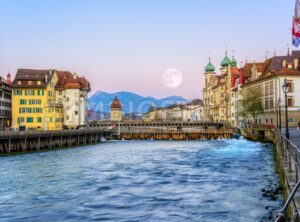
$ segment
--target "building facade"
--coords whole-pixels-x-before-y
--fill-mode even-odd
[[[197,121],[203,121],[204,119],[204,109],[202,100],[198,99],[197,99],[185,104],[176,104],[161,108],[152,107],[148,112],[143,115],[142,119],[146,121],[182,121],[186,122]]]
[[[56,103],[55,92],[55,86],[58,79],[54,70],[41,70],[23,69],[19,69],[14,80],[11,85],[12,89],[12,127],[21,130],[33,129],[46,130],[58,130],[62,129],[63,121],[62,105]]]
[[[209,57],[209,62],[205,68],[205,74],[204,72],[205,80],[205,85],[203,89],[204,113],[205,119],[208,121],[220,122],[227,123],[231,124],[231,102],[232,92],[231,94],[232,75],[235,75],[238,71],[236,61],[233,56],[231,60],[227,55],[227,51],[224,58],[221,63],[220,74],[216,74],[215,70],[215,66],[211,63],[211,59]]]
[[[215,74],[215,69],[209,58],[209,62],[205,69],[205,86],[203,90],[205,120],[219,122],[226,122],[236,127],[241,127],[244,121],[255,124],[263,124],[278,125],[279,121],[285,127],[285,97],[282,86],[286,78],[288,85],[287,101],[289,121],[289,126],[296,126],[300,118],[300,88],[295,86],[300,85],[300,51],[295,51],[284,56],[277,56],[267,59],[263,62],[259,62],[247,63],[240,69],[236,67],[235,59],[229,60],[226,55],[221,64],[220,75]],[[263,112],[256,115],[253,119],[253,115],[245,113],[243,106],[246,94],[252,92],[257,92],[259,102],[262,106]]]
[[[87,97],[90,90],[90,83],[83,77],[79,77],[76,73],[72,73],[67,71],[55,71],[58,77],[58,81],[55,87],[56,93],[56,103],[61,104],[64,108],[63,112],[64,114],[64,119],[63,124],[64,128],[73,129],[79,128],[83,127],[87,125]]]
[[[11,105],[12,107],[11,100],[11,86],[10,88],[11,81],[11,77],[9,73],[7,75],[7,79],[5,80],[4,78],[0,77],[0,131],[4,130],[10,127],[11,127]]]
[[[262,94],[262,101],[264,109],[264,113],[260,115],[254,120],[251,121],[261,124],[271,124],[276,125],[279,121],[280,117],[283,126],[285,126],[285,105],[288,105],[288,114],[289,118],[288,121],[290,126],[297,126],[298,121],[300,121],[300,88],[295,86],[300,86],[300,65],[299,61],[300,57],[300,51],[294,51],[290,54],[289,52],[286,56],[275,56],[272,58],[266,60],[262,63],[254,63],[250,64],[251,68],[247,67],[244,67],[244,83],[241,88],[245,92],[250,89],[254,89],[261,90]],[[285,95],[282,88],[285,78],[288,83],[287,104],[285,104]],[[279,116],[279,109],[281,112],[281,116]]]
[[[67,72],[63,72],[55,70],[45,70],[19,69],[14,80],[11,85],[12,89],[12,117],[13,128],[21,130],[29,129],[48,130],[60,130],[66,128],[78,128],[86,125],[87,117],[86,119],[87,94],[90,90],[89,82],[83,77],[77,77],[77,75]]]

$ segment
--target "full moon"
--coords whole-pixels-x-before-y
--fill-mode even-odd
[[[167,70],[163,73],[163,81],[164,85],[170,88],[175,88],[179,86],[182,82],[182,76],[181,72],[176,69],[172,68]]]

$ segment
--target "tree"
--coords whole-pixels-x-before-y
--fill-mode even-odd
[[[263,98],[263,96],[262,91],[260,87],[255,87],[257,88],[252,88],[244,90],[242,94],[243,98],[241,101],[241,106],[240,115],[245,116],[243,117],[251,115],[250,116],[254,119],[252,120],[256,120],[257,116],[258,116],[264,113]]]

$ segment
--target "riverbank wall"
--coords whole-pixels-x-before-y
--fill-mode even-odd
[[[242,135],[247,139],[254,141],[266,142],[274,144],[275,153],[274,157],[276,162],[276,167],[280,178],[280,182],[283,188],[283,192],[285,200],[287,200],[299,179],[299,165],[298,161],[300,158],[300,153],[298,147],[292,143],[292,142],[281,135],[280,131],[274,129],[270,130],[260,129],[242,129]],[[288,207],[286,212],[284,212],[286,218],[290,221],[300,222],[299,209],[300,211],[300,193],[298,190],[296,194],[293,198],[291,202]]]

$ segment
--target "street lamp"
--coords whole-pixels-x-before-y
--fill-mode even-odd
[[[278,127],[281,132],[281,98],[278,98],[278,120],[279,122]]]
[[[288,120],[288,107],[287,94],[289,90],[288,84],[287,82],[287,78],[286,80],[285,78],[284,83],[282,86],[283,91],[285,95],[285,109],[286,125],[286,138],[289,139],[289,135]]]

